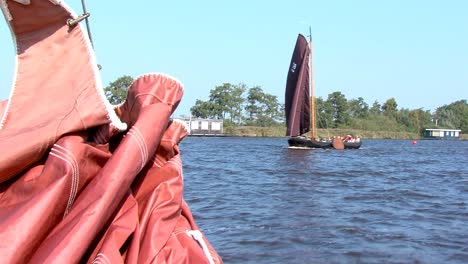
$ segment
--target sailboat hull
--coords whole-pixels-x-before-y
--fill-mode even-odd
[[[361,146],[361,142],[344,142],[344,145],[345,149],[359,149]]]
[[[288,143],[290,147],[305,148],[320,148],[324,149],[333,148],[332,143],[330,142],[317,141],[309,138],[303,137],[292,137],[288,139]]]
[[[303,137],[292,137],[288,139],[288,141],[289,147],[298,148],[313,148],[326,149],[330,149],[334,148],[332,142],[330,141],[317,141],[309,138]],[[343,142],[344,144],[344,149],[359,149],[361,145],[361,142]]]

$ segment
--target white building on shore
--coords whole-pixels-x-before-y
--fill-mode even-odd
[[[178,119],[183,122],[186,126],[189,132],[189,135],[196,136],[223,136],[223,119],[211,119],[193,118],[189,118],[183,117]]]

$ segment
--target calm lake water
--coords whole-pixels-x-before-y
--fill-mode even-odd
[[[420,140],[414,146],[411,140],[364,140],[361,149],[341,151],[331,150],[306,150],[288,149],[286,138],[204,138],[188,137],[181,142],[185,187],[185,198],[194,215],[197,224],[226,263],[468,263],[468,141],[438,141]]]

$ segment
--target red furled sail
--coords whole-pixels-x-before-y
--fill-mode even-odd
[[[309,78],[309,49],[307,41],[303,35],[299,34],[296,42],[291,61],[287,78],[285,97],[285,108],[287,129],[286,136],[292,137],[301,135],[310,131],[310,101]]]
[[[188,134],[184,125],[170,118],[184,94],[180,81],[163,74],[147,74],[139,77],[130,85],[126,101],[120,106],[110,106],[104,95],[97,65],[90,41],[81,26],[68,26],[66,20],[77,17],[61,0],[1,0],[0,6],[13,34],[17,50],[17,65],[10,100],[0,102],[0,254],[2,263],[222,263],[221,259],[197,226],[183,197],[182,162],[178,144]]]

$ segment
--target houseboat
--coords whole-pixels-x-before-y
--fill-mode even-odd
[[[460,138],[461,130],[455,129],[425,129],[423,134],[423,138],[426,139],[434,139],[453,140],[459,140]]]
[[[189,136],[224,136],[223,131],[223,120],[219,119],[204,119],[198,118],[194,119],[188,118],[180,118],[179,120],[184,123],[189,132]]]

